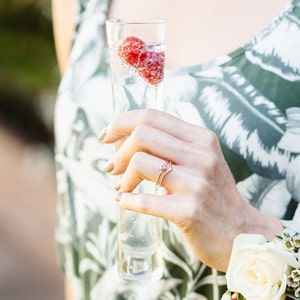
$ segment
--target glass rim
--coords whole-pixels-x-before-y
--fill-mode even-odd
[[[163,24],[167,23],[167,21],[162,19],[146,20],[136,20],[118,19],[108,19],[107,18],[106,23],[114,23],[122,25],[144,25],[159,24]]]

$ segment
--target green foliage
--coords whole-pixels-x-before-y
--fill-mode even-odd
[[[0,0],[0,116],[0,126],[4,127],[28,143],[44,143],[51,146],[53,142],[52,126],[46,125],[40,110],[40,95],[45,91],[52,90],[56,90],[59,82],[59,75],[53,37],[50,0]],[[53,111],[47,111],[46,115],[52,117]]]
[[[54,45],[51,19],[47,18],[38,4],[38,0],[0,0],[0,47],[0,88],[13,89],[29,95],[39,94],[44,89],[54,88],[58,85],[59,76]],[[50,15],[50,4],[48,7],[48,15]]]

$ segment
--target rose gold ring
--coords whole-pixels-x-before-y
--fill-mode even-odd
[[[160,188],[162,185],[162,183],[165,177],[168,173],[172,171],[172,162],[170,161],[166,162],[161,163],[160,168],[160,172],[158,176],[156,182],[156,186],[157,184]]]

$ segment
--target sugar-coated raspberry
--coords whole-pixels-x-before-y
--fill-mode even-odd
[[[145,44],[142,40],[138,38],[133,36],[130,36],[125,38],[121,44],[118,49],[118,54],[124,63],[126,63],[134,67],[138,67],[138,66],[140,62],[140,57],[145,51]]]
[[[164,74],[164,52],[157,52],[153,51],[149,52],[147,50],[147,55],[145,55],[141,61],[139,66],[137,69],[139,75],[148,83],[152,85],[156,85],[160,83],[162,81]]]
[[[149,45],[145,44],[142,40],[134,36],[130,36],[125,38],[118,48],[118,54],[122,61],[127,64],[136,69],[137,73],[150,85],[156,85],[160,83],[163,78],[164,74],[164,65],[165,55],[163,51],[158,51],[155,49],[155,45]]]

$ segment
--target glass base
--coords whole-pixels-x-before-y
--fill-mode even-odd
[[[158,280],[162,277],[163,273],[161,255],[159,252],[148,256],[140,257],[134,257],[125,253],[121,251],[119,253],[119,274],[121,278],[126,280],[139,282],[148,281],[153,281]]]

